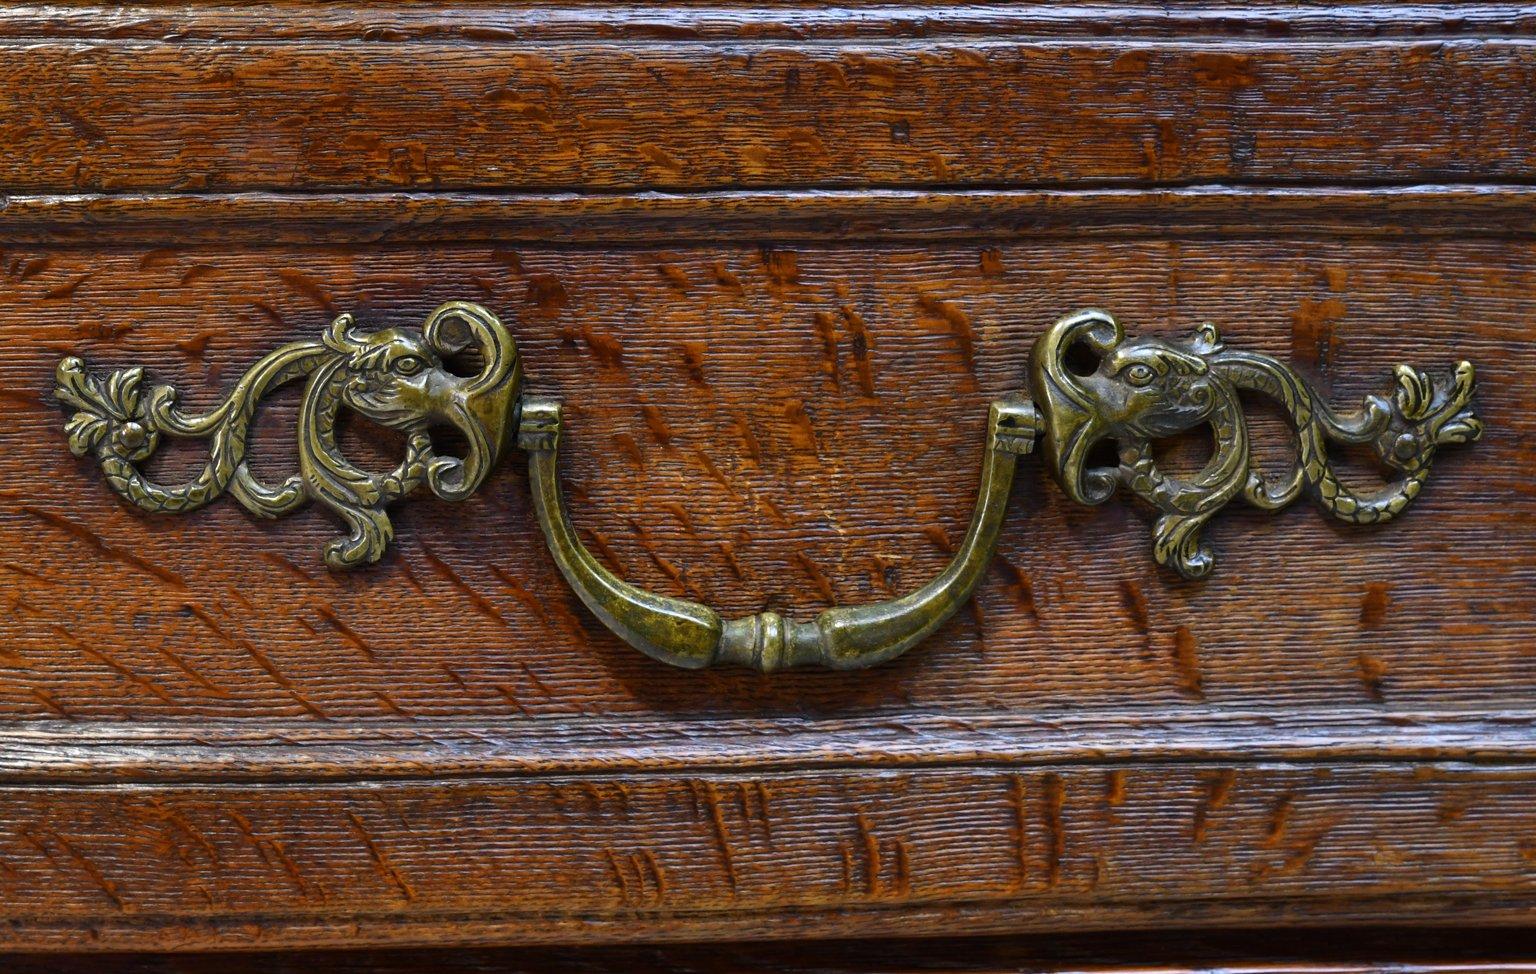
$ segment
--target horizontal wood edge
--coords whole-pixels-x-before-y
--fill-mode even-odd
[[[0,727],[0,785],[145,782],[303,782],[369,780],[438,780],[508,776],[592,776],[827,769],[858,770],[1075,764],[1415,761],[1523,763],[1536,760],[1536,711],[1390,713],[1370,709],[1324,711],[1068,714],[1033,717],[913,715],[841,720],[591,721],[515,726],[414,721],[338,724],[171,724],[47,722]]]
[[[1460,974],[1527,974],[1536,970],[1531,938],[1511,929],[1406,929],[1368,928],[1312,928],[1304,938],[1277,939],[1262,931],[1204,931],[1196,941],[1179,932],[971,938],[963,936],[776,943],[748,942],[651,946],[472,948],[451,953],[406,949],[333,953],[263,951],[180,955],[174,974],[309,974],[318,963],[332,974],[513,974],[561,974],[578,965],[583,974],[906,974],[943,971],[952,974],[1084,974],[1088,972],[1164,974]],[[165,958],[133,953],[111,955],[13,954],[10,974],[146,974],[169,971]]]
[[[365,6],[353,3],[317,5],[255,4],[19,5],[0,10],[0,39],[152,40],[171,44],[215,40],[348,40],[378,44],[455,41],[479,44],[580,41],[608,43],[674,41],[855,41],[873,38],[1128,37],[1223,36],[1276,40],[1327,37],[1406,37],[1415,39],[1519,36],[1536,33],[1536,6],[1525,4],[1355,4],[1336,6],[1239,5],[1231,4],[1160,6],[1141,3],[975,4],[843,4],[827,7],[789,4],[743,5],[720,3],[653,8],[610,4],[492,4],[473,3]]]
[[[600,793],[589,780],[296,786],[267,782],[220,788],[147,784],[4,789],[3,814],[20,841],[10,862],[15,875],[65,874],[62,894],[23,895],[0,909],[0,947],[127,949],[156,941],[182,949],[359,944],[570,943],[1006,932],[1391,922],[1529,925],[1536,906],[1528,871],[1508,857],[1521,856],[1536,768],[1509,765],[1424,767],[1399,763],[1320,769],[1268,764],[1236,772],[1242,791],[1219,845],[1172,840],[1168,816],[1200,815],[1189,801],[1222,772],[1203,768],[1129,768],[1121,797],[1109,798],[1105,773],[1070,764],[1017,781],[1018,772],[931,771],[773,776],[754,771],[717,782],[691,775],[647,782],[616,775]],[[930,867],[893,886],[839,883],[834,823],[858,818],[866,806],[890,834],[907,834]],[[732,816],[730,865],[669,884],[666,896],[636,897],[622,879],[610,889],[602,852],[653,842],[674,862],[706,863],[727,829],[706,808]],[[1373,837],[1386,832],[1409,844],[1446,825],[1443,812],[1479,809],[1417,860],[1373,856]],[[1334,794],[1301,818],[1287,845],[1265,845],[1272,809],[1323,797],[1316,789]],[[180,879],[248,876],[243,896],[203,901]],[[772,832],[744,828],[769,805],[725,797],[748,794],[750,781],[773,789]],[[1314,882],[1281,875],[1266,887],[1264,866],[1298,857],[1318,870]],[[1064,866],[1026,866],[1031,835],[1048,838]],[[1361,813],[1333,844],[1319,845],[1345,806]],[[267,843],[282,842],[305,883],[266,857]],[[1168,883],[1137,880],[1138,865],[1166,863],[1174,870]],[[1053,789],[1078,796],[1057,819],[1043,810]],[[550,855],[553,837],[574,838],[591,856]],[[142,845],[162,824],[181,830],[169,846]],[[957,881],[931,867],[948,860],[973,878]],[[205,853],[190,859],[180,842],[200,835]],[[1111,857],[1108,883],[1100,884],[1099,851]],[[1089,813],[1100,801],[1114,802],[1110,816]],[[340,893],[315,900],[312,887]]]
[[[1536,186],[1463,184],[1372,187],[1288,187],[1196,186],[1173,188],[993,189],[740,190],[685,193],[280,193],[69,195],[0,195],[0,241],[62,244],[235,242],[250,243],[497,241],[576,245],[757,239],[837,240],[1002,239],[1050,235],[1101,236],[1292,234],[1438,236],[1536,236]]]
[[[1084,902],[1020,903],[1008,901],[777,909],[764,913],[742,911],[576,916],[507,913],[438,915],[390,913],[377,915],[184,917],[106,916],[85,919],[11,916],[0,923],[0,947],[14,951],[235,950],[376,947],[669,943],[747,938],[754,940],[952,935],[961,930],[967,936],[1070,931],[1168,930],[1175,921],[1180,929],[1286,928],[1322,923],[1341,925],[1529,927],[1536,912],[1536,897],[1426,894],[1389,896],[1329,895],[1277,899],[1161,900],[1141,903]]]

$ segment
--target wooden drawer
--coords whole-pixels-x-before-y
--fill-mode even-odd
[[[423,5],[364,7],[23,7],[0,12],[1,391],[8,433],[0,464],[0,938],[28,950],[595,942],[1363,923],[1529,925],[1536,896],[1536,551],[1535,433],[1536,91],[1531,11],[1514,6],[1174,8]],[[366,328],[415,327],[453,300],[490,308],[517,342],[527,394],[564,402],[560,474],[578,536],[603,567],[648,590],[741,617],[768,611],[796,619],[917,589],[955,556],[978,496],[990,402],[1030,394],[1038,336],[1079,307],[1111,310],[1132,334],[1186,342],[1205,321],[1230,347],[1289,367],[1342,409],[1391,392],[1397,363],[1423,368],[1446,390],[1456,361],[1476,365],[1479,442],[1440,450],[1421,496],[1391,524],[1347,524],[1303,500],[1276,514],[1230,503],[1205,527],[1217,564],[1189,580],[1152,559],[1152,516],[1126,492],[1098,507],[1075,503],[1054,477],[1046,428],[1018,465],[996,551],[970,602],[910,652],[867,670],[674,668],[627,647],[572,593],[541,532],[527,453],[513,447],[469,499],[452,504],[422,491],[388,509],[395,536],[377,565],[332,571],[320,555],[342,529],[324,503],[262,521],[227,496],[191,514],[147,516],[112,493],[96,459],[70,455],[54,369],[68,355],[102,371],[138,365],[205,411],[274,347],[318,338],[345,311]],[[250,469],[273,484],[298,467],[310,407],[295,386],[262,399]],[[1274,475],[1302,451],[1281,408],[1243,398],[1256,465]],[[405,438],[353,417],[338,443],[361,468],[388,470]],[[144,466],[167,483],[195,475],[208,445],[185,440]],[[1179,436],[1155,461],[1187,476],[1204,462],[1200,436]],[[1374,484],[1379,474],[1358,449],[1334,452],[1345,480]]]

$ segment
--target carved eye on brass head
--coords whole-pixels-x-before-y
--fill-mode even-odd
[[[404,355],[393,363],[392,370],[397,374],[404,377],[411,377],[419,374],[427,369],[428,364],[421,356],[411,355]]]
[[[1149,366],[1143,363],[1137,363],[1128,367],[1123,374],[1126,381],[1129,385],[1136,387],[1144,387],[1151,384],[1156,377],[1154,370]]]

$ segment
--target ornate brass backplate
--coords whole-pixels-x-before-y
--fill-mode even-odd
[[[1449,381],[1438,382],[1405,364],[1396,367],[1397,388],[1391,396],[1369,396],[1358,411],[1337,412],[1292,368],[1266,355],[1227,349],[1213,324],[1202,325],[1191,339],[1127,338],[1121,325],[1105,311],[1086,310],[1059,320],[1034,344],[1030,382],[1046,421],[1044,454],[1050,469],[1068,496],[1081,504],[1103,504],[1122,486],[1160,512],[1154,526],[1154,558],[1188,578],[1202,578],[1213,568],[1214,556],[1200,529],[1220,509],[1236,497],[1264,510],[1279,510],[1307,491],[1336,518],[1358,524],[1384,522],[1398,516],[1421,491],[1437,448],[1477,440],[1483,427],[1471,410],[1476,378],[1471,363],[1458,362]],[[1282,406],[1295,431],[1297,458],[1287,475],[1273,482],[1254,467],[1240,390],[1271,397]],[[1203,426],[1212,428],[1215,450],[1205,469],[1186,482],[1163,474],[1153,458],[1152,441]],[[1384,464],[1401,474],[1385,486],[1362,494],[1346,486],[1328,462],[1328,442],[1368,445]],[[1118,443],[1118,466],[1089,466],[1090,449],[1107,438]],[[1097,367],[1080,375],[1069,368],[1068,357],[1074,346],[1084,347]]]
[[[58,400],[76,410],[65,426],[69,445],[75,456],[95,455],[112,490],[141,509],[156,513],[183,513],[203,507],[226,491],[258,517],[281,518],[314,499],[338,514],[349,532],[326,546],[323,557],[331,568],[350,568],[378,561],[394,534],[385,507],[424,484],[437,497],[456,501],[473,494],[504,452],[515,428],[522,367],[512,338],[494,315],[478,305],[455,301],[433,311],[421,329],[360,330],[350,314],[338,316],[319,340],[293,342],[269,353],[248,370],[218,407],[197,415],[178,408],[178,391],[170,385],[145,385],[144,371],[136,367],[92,375],[79,358],[64,358],[56,371]],[[299,414],[299,470],[277,485],[260,482],[247,465],[248,442],[258,403],[274,388],[305,378]],[[405,455],[393,471],[371,474],[348,462],[337,445],[337,419],[343,407],[406,435]],[[166,486],[149,480],[138,467],[154,453],[164,436],[209,439],[211,452],[205,468],[188,482]],[[463,433],[470,446],[463,459],[436,454],[428,430],[433,423],[449,423]],[[476,375],[461,378],[446,369],[444,359],[474,347],[484,365]]]
[[[172,386],[149,385],[139,367],[92,375],[78,358],[63,359],[57,371],[59,401],[75,410],[65,427],[74,454],[96,456],[112,489],[144,511],[177,513],[195,510],[227,491],[258,516],[280,517],[315,499],[342,517],[349,532],[326,547],[325,561],[337,569],[377,562],[393,536],[385,507],[423,484],[440,499],[460,500],[477,489],[515,437],[528,455],[534,510],[556,565],[587,607],[625,641],[658,660],[689,669],[730,663],[768,671],[788,666],[867,667],[900,655],[935,630],[971,596],[995,552],[1018,457],[1033,452],[1038,440],[1048,468],[1069,497],[1082,504],[1103,504],[1123,488],[1156,510],[1153,551],[1156,560],[1192,580],[1210,573],[1215,557],[1200,531],[1216,512],[1236,498],[1275,511],[1307,491],[1333,516],[1358,525],[1387,521],[1401,513],[1421,490],[1438,447],[1477,440],[1483,427],[1472,411],[1474,368],[1461,361],[1446,380],[1400,365],[1392,395],[1370,395],[1357,411],[1336,412],[1294,369],[1269,356],[1226,348],[1213,325],[1203,325],[1191,339],[1129,338],[1110,314],[1088,309],[1059,320],[1034,344],[1028,380],[1034,401],[1015,395],[991,404],[982,456],[981,484],[971,524],[951,563],[928,584],[906,596],[875,604],[829,608],[812,621],[792,621],[770,611],[728,622],[707,606],[645,591],[610,573],[582,544],[566,510],[556,471],[562,419],[559,402],[536,397],[520,399],[521,364],[512,338],[493,314],[473,303],[453,302],[434,310],[421,329],[360,330],[350,315],[339,316],[320,339],[286,344],[254,364],[220,405],[202,415],[182,411]],[[306,379],[299,417],[299,471],[276,486],[260,482],[247,466],[248,437],[258,403],[272,388]],[[1253,463],[1241,392],[1264,395],[1281,404],[1295,432],[1296,461],[1282,478],[1268,479]],[[390,473],[370,475],[343,458],[335,426],[343,407],[406,435],[405,457]],[[192,481],[171,486],[153,483],[139,470],[165,436],[210,439],[210,460]],[[1161,472],[1153,454],[1154,440],[1209,425],[1216,449],[1204,469],[1187,480]],[[1327,459],[1328,443],[1367,445],[1394,474],[1386,485],[1361,493],[1345,485]],[[435,422],[460,429],[470,445],[463,460],[437,454],[428,433]],[[482,362],[475,376],[454,375],[444,360],[473,347]],[[1093,447],[1110,439],[1118,446],[1118,463],[1094,464]]]

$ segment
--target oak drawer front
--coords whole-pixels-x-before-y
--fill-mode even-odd
[[[1536,264],[1522,127],[1532,118],[1526,22],[1517,10],[1289,12],[1290,40],[1256,37],[1265,22],[1107,8],[1051,25],[1043,12],[953,11],[948,28],[910,37],[912,12],[680,9],[672,38],[635,11],[383,10],[369,42],[347,36],[350,15],[209,8],[124,19],[89,7],[0,19],[9,39],[0,95],[31,111],[1,158],[1,384],[9,435],[0,462],[0,777],[0,930],[28,947],[639,940],[1325,921],[1530,922],[1536,497],[1530,489]],[[858,672],[670,668],[627,647],[570,591],[539,528],[524,451],[509,451],[471,498],[451,504],[423,491],[389,508],[395,536],[376,565],[336,572],[321,557],[341,528],[323,504],[262,521],[226,497],[185,516],[146,516],[112,494],[96,462],[69,455],[54,370],[65,355],[102,370],[139,365],[206,410],[271,349],[319,336],[344,311],[369,329],[416,326],[454,300],[494,310],[518,346],[526,393],[564,402],[559,474],[579,537],[604,567],[649,590],[739,616],[769,611],[794,619],[912,591],[954,558],[977,496],[989,404],[1030,390],[1031,346],[1064,313],[1101,306],[1137,335],[1184,341],[1210,321],[1232,347],[1288,364],[1341,409],[1391,391],[1399,362],[1444,379],[1460,359],[1476,364],[1480,441],[1441,453],[1413,508],[1387,525],[1346,525],[1304,500],[1276,513],[1230,504],[1204,529],[1218,558],[1208,577],[1189,581],[1152,560],[1151,517],[1124,496],[1097,507],[1072,503],[1042,455],[1020,456],[995,556],[966,606],[901,658]],[[267,398],[255,419],[251,469],[274,484],[296,468],[305,407],[293,389]],[[1243,399],[1257,463],[1281,471],[1298,448],[1280,409]],[[355,417],[341,425],[340,450],[369,471],[394,465],[405,439]],[[166,482],[187,479],[208,455],[196,442],[168,446],[145,469]],[[1198,436],[1157,455],[1186,476],[1205,462]],[[1359,454],[1335,456],[1350,483],[1380,480]]]

